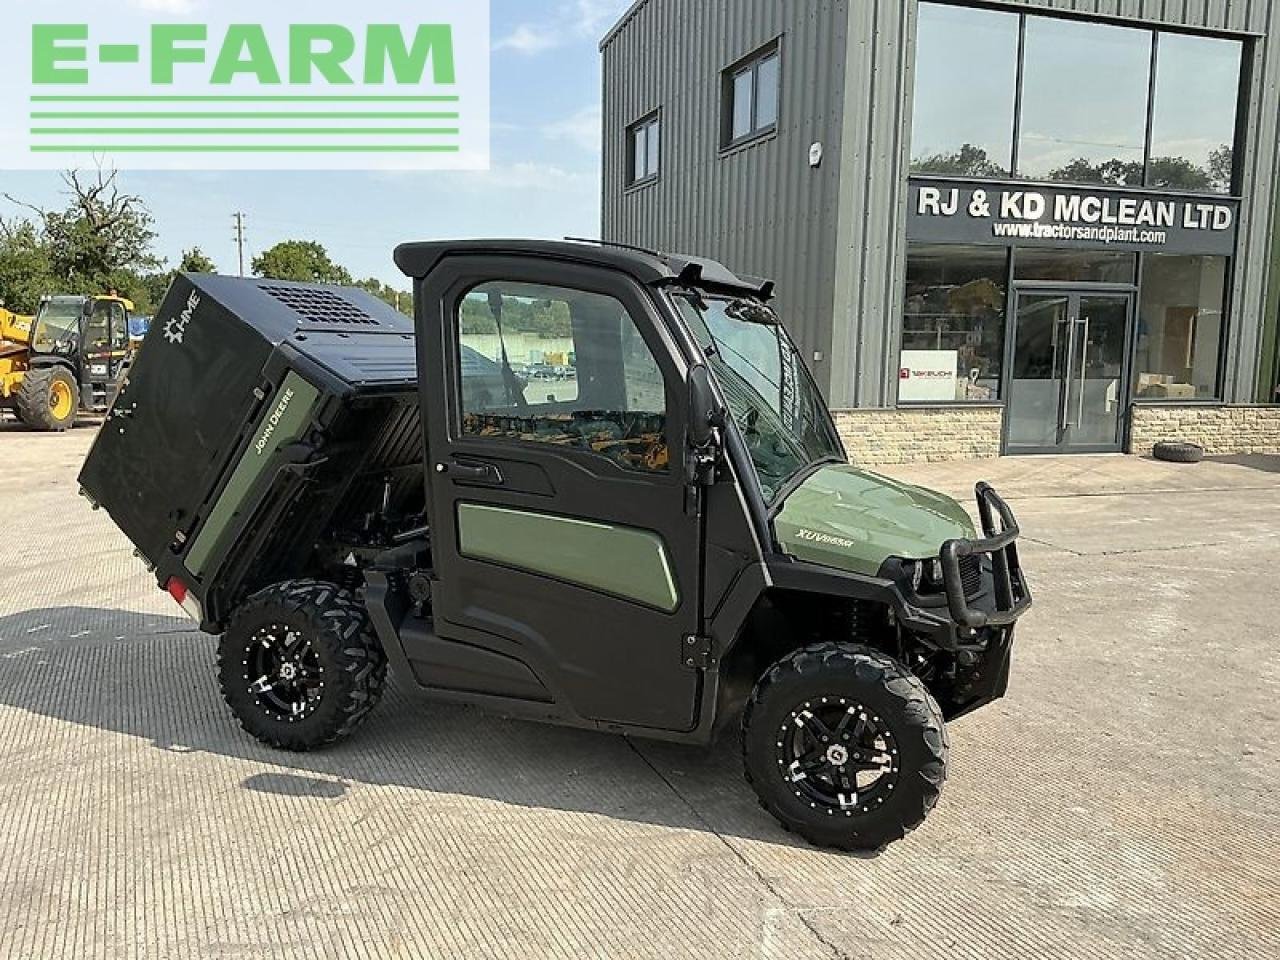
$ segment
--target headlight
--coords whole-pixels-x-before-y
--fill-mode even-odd
[[[911,582],[913,591],[920,596],[944,593],[944,586],[942,566],[940,559],[934,558],[927,560],[908,561],[907,565],[911,573]]]

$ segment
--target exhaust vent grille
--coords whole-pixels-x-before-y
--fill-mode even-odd
[[[380,325],[379,321],[369,315],[351,302],[329,290],[265,285],[260,285],[260,289],[288,307],[310,324],[347,326],[352,325]]]

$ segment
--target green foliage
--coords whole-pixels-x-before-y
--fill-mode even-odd
[[[178,268],[178,272],[191,273],[215,274],[218,272],[216,264],[198,246],[183,252]]]
[[[566,338],[572,335],[570,308],[565,301],[536,300],[506,296],[502,299],[502,326],[504,334],[522,333],[542,338]],[[461,333],[475,335],[493,335],[497,333],[497,327],[486,296],[482,294],[473,294],[463,301],[461,313]]]
[[[1233,151],[1229,145],[1223,145],[1211,153],[1206,166],[1201,166],[1183,157],[1152,157],[1151,162],[1151,186],[1177,190],[1197,191],[1230,190],[1233,170]],[[1143,162],[1116,158],[1096,162],[1085,158],[1077,158],[1049,172],[1048,179],[1061,182],[1123,186],[1142,186],[1144,173]],[[911,173],[924,173],[943,176],[1000,178],[1007,176],[1007,171],[999,164],[991,161],[985,150],[967,142],[958,151],[915,158],[911,164]]]
[[[911,169],[912,173],[925,173],[944,176],[980,177],[1005,177],[1008,171],[999,164],[990,160],[985,150],[972,144],[965,143],[958,151],[950,153],[941,153],[912,160]]]
[[[1184,157],[1152,157],[1150,163],[1150,186],[1168,189],[1192,191],[1230,190],[1233,167],[1233,152],[1230,146],[1224,145],[1211,153],[1207,165],[1203,167]],[[1116,158],[1094,163],[1085,158],[1078,158],[1050,172],[1049,180],[1137,187],[1143,185],[1144,167],[1142,160],[1123,160]]]
[[[400,291],[374,278],[369,278],[355,282],[355,285],[392,306],[407,316],[412,316],[413,297],[410,293]]]
[[[178,273],[217,273],[217,268],[213,261],[197,246],[183,252],[177,268],[149,274],[139,278],[132,288],[138,291],[135,295],[123,294],[134,301],[138,313],[144,315],[154,315],[158,310],[169,287]],[[116,285],[122,292],[130,284]]]
[[[323,283],[349,286],[354,282],[350,272],[332,261],[322,244],[310,241],[289,240],[280,243],[265,251],[251,262],[254,275],[264,278],[303,282]]]
[[[116,172],[99,170],[93,176],[70,170],[62,176],[69,198],[65,209],[49,211],[5,194],[5,198],[30,212],[28,218],[0,222],[0,294],[13,308],[31,312],[42,295],[51,294],[92,295],[115,289],[122,295],[145,303],[148,295],[146,276],[162,265],[150,250],[155,237],[152,218],[141,198],[120,191]]]
[[[33,314],[41,296],[56,288],[58,284],[47,250],[34,224],[29,219],[14,223],[0,224],[0,298],[8,309],[25,314]]]

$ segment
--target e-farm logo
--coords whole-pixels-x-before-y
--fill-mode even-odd
[[[358,4],[321,0],[263,3],[258,0],[111,0],[68,0],[57,4],[24,2],[29,86],[1,85],[0,167],[55,168],[107,161],[116,167],[298,169],[483,169],[488,167],[489,13],[487,0],[366,0]],[[12,31],[0,42],[0,59],[14,43]]]

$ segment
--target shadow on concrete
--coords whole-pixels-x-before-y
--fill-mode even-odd
[[[1241,455],[1217,456],[1205,458],[1211,462],[1239,466],[1269,473],[1280,473],[1280,455],[1249,454]]]
[[[44,436],[55,437],[60,436],[61,432],[34,430],[8,412],[2,412],[0,416],[0,433],[18,433],[29,434],[33,436]],[[103,419],[99,416],[78,415],[73,429],[79,430],[84,429],[91,430],[96,430],[102,425]]]
[[[244,790],[327,801],[342,796],[353,782],[480,797],[517,805],[589,813],[677,828],[729,834],[787,845],[801,845],[761,810],[742,775],[736,737],[724,736],[712,749],[674,745],[503,718],[468,707],[429,702],[400,688],[394,676],[387,695],[362,728],[341,744],[317,753],[297,754],[267,749],[242,731],[222,701],[216,678],[215,638],[193,631],[187,619],[110,609],[61,607],[27,611],[0,619],[0,702],[38,715],[149,740],[155,748],[183,754],[206,753],[270,764],[277,769],[255,773],[240,783]]]

